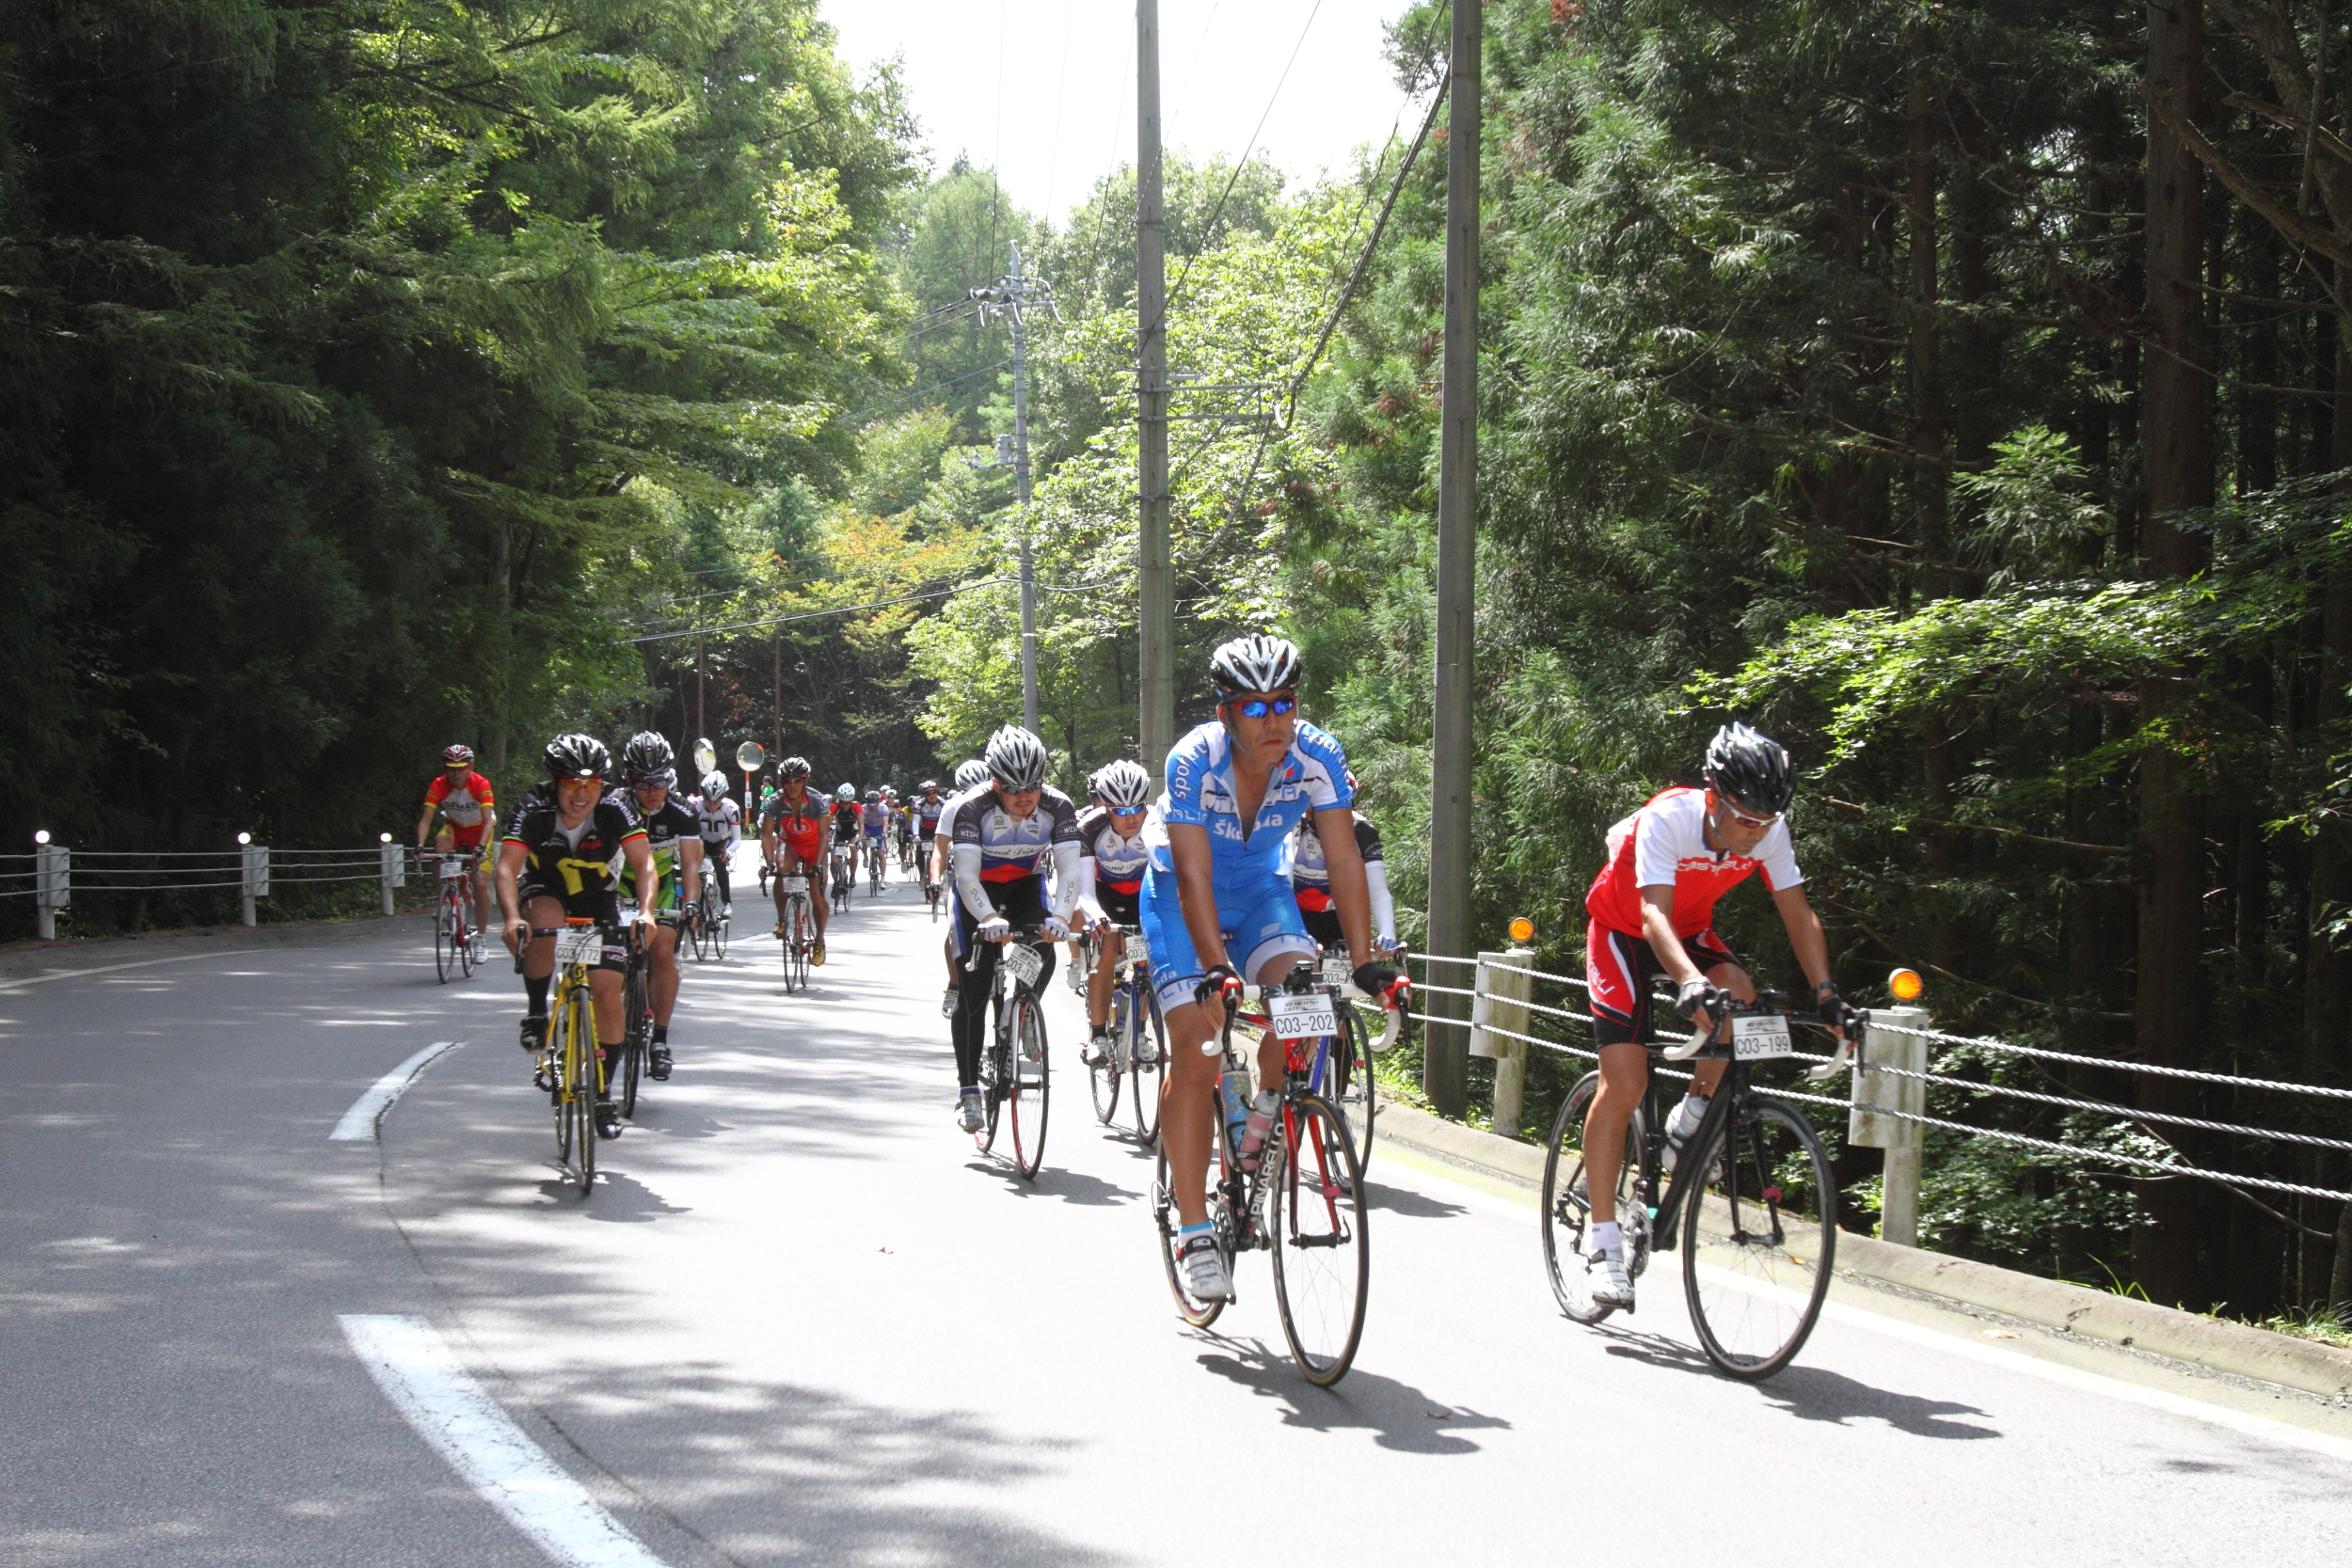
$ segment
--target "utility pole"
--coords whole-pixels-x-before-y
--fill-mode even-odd
[[[1432,816],[1428,886],[1429,953],[1468,958],[1477,947],[1470,927],[1472,769],[1474,507],[1477,402],[1476,374],[1480,197],[1482,6],[1458,0],[1452,8],[1443,347],[1433,722]],[[1459,1117],[1467,1107],[1469,1042],[1465,1029],[1454,1023],[1429,1032],[1424,1057],[1424,1090],[1439,1113]],[[1462,1019],[1463,998],[1432,993],[1435,1015]]]
[[[1173,590],[1168,510],[1168,404],[1165,320],[1165,249],[1161,152],[1158,0],[1136,0],[1138,135],[1136,242],[1139,538],[1139,758],[1156,783],[1161,782],[1166,757],[1173,742]]]
[[[1010,271],[991,286],[972,290],[967,296],[977,303],[982,317],[1002,313],[1010,319],[1013,349],[1015,428],[1011,443],[1017,501],[1020,507],[1019,568],[1025,726],[1035,734],[1039,724],[1035,581],[1027,510],[1031,498],[1026,411],[1025,316],[1033,309],[1057,315],[1049,285],[1024,276],[1017,241],[1010,245]],[[1001,454],[998,463],[976,467],[1002,467]]]

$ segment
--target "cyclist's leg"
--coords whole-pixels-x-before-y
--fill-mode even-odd
[[[1627,1154],[1625,1134],[1629,1119],[1643,1100],[1647,1079],[1647,1040],[1651,1037],[1647,987],[1659,966],[1645,939],[1608,929],[1596,921],[1588,922],[1587,968],[1601,1084],[1586,1113],[1581,1144],[1593,1223],[1614,1223],[1617,1181]]]
[[[958,982],[958,1002],[950,1022],[960,1091],[977,1086],[981,1053],[987,1043],[990,1004],[994,994],[995,972],[1000,945],[977,941],[976,921],[960,909],[950,942],[950,964]],[[974,955],[972,971],[965,974],[961,967],[965,955]]]
[[[731,889],[729,855],[722,846],[706,844],[706,862],[711,865],[719,892],[723,910],[731,908]]]
[[[1173,874],[1162,875],[1155,866],[1146,877],[1140,898],[1141,924],[1152,954],[1152,981],[1167,1030],[1169,1058],[1161,1091],[1161,1144],[1168,1157],[1180,1222],[1195,1227],[1208,1221],[1205,1197],[1212,1148],[1212,1120],[1220,1062],[1201,1049],[1217,1036],[1217,1020],[1193,995],[1205,972],[1184,926]]]
[[[552,937],[535,937],[529,940],[523,949],[523,983],[527,1000],[526,1016],[545,1022],[548,1012],[548,999],[553,969],[554,942]],[[564,904],[555,895],[524,887],[519,902],[520,911],[530,927],[535,930],[563,927],[565,913]]]
[[[795,854],[794,863],[808,879],[815,925],[815,940],[821,942],[824,938],[830,913],[828,877],[826,867],[815,858],[803,858]]]
[[[1301,962],[1311,962],[1319,950],[1313,938],[1309,935],[1287,878],[1270,877],[1232,927],[1234,932],[1228,948],[1237,960],[1236,967],[1251,982],[1262,987],[1279,984]],[[1284,1078],[1285,1051],[1270,1028],[1261,1042],[1258,1057],[1260,1089],[1279,1091]]]
[[[665,922],[656,926],[646,940],[651,960],[648,977],[648,996],[656,1024],[666,1030],[681,983],[681,974],[676,957],[678,927]]]

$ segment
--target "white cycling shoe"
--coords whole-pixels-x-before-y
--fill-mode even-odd
[[[1234,1293],[1229,1270],[1212,1234],[1203,1234],[1183,1241],[1179,1245],[1178,1263],[1184,1279],[1186,1293],[1199,1302],[1223,1302],[1232,1300]]]
[[[957,1117],[960,1128],[967,1133],[977,1133],[985,1127],[985,1119],[981,1095],[977,1088],[961,1090],[959,1096]]]
[[[1589,1299],[1597,1306],[1630,1309],[1635,1304],[1634,1285],[1626,1269],[1622,1245],[1596,1250],[1586,1259],[1586,1277]]]

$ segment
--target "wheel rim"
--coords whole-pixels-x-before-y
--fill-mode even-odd
[[[1685,1293],[1694,1331],[1710,1361],[1729,1374],[1746,1379],[1769,1376],[1792,1360],[1813,1329],[1834,1264],[1836,1192],[1819,1141],[1801,1116],[1777,1101],[1756,1098],[1742,1104],[1738,1120],[1727,1127],[1732,1157],[1721,1163],[1703,1198],[1693,1197],[1683,1223]],[[1716,1164],[1725,1138],[1718,1137],[1702,1157]]]
[[[1353,1141],[1353,1148],[1359,1169],[1368,1164],[1373,1143],[1376,1091],[1369,1058],[1363,1048],[1363,1023],[1352,1009],[1343,1006],[1341,1015],[1342,1034],[1334,1040],[1333,1073],[1337,1092],[1331,1097]]]
[[[1106,1059],[1090,1063],[1089,1068],[1093,1106],[1100,1123],[1109,1125],[1115,1117],[1119,1101],[1122,1076],[1119,1053],[1123,1048],[1123,1040],[1112,1039],[1109,1049],[1104,1053]]]
[[[453,937],[448,908],[445,901],[437,917],[435,948],[437,974],[441,982],[446,983],[453,956],[452,949]]]
[[[1041,1165],[1045,1143],[1050,1098],[1050,1065],[1043,1022],[1034,1002],[1025,997],[1016,1004],[1012,1069],[1009,1096],[1013,1152],[1016,1168],[1025,1179],[1034,1180]],[[1036,1059],[1027,1056],[1033,1041]]]
[[[1153,999],[1142,985],[1136,984],[1130,997],[1128,1036],[1129,1090],[1138,1139],[1148,1144],[1157,1137],[1166,1057],[1165,1026]],[[1149,1066],[1136,1065],[1136,1050],[1148,1030],[1153,1042],[1154,1059]]]
[[[1582,1130],[1586,1112],[1598,1086],[1597,1074],[1588,1074],[1572,1088],[1556,1119],[1547,1154],[1540,1197],[1539,1230],[1547,1271],[1556,1300],[1564,1314],[1580,1323],[1597,1323],[1614,1309],[1593,1303],[1586,1273],[1585,1242],[1589,1227],[1589,1201],[1583,1190]],[[1625,1159],[1615,1192],[1620,1218],[1632,1211],[1635,1164],[1639,1156],[1641,1132],[1638,1115],[1629,1122]]]
[[[1338,1112],[1318,1097],[1306,1095],[1284,1106],[1277,1168],[1269,1174],[1268,1215],[1279,1307],[1285,1333],[1301,1371],[1311,1382],[1327,1386],[1345,1374],[1359,1342],[1369,1286],[1368,1235],[1359,1203],[1360,1175]]]

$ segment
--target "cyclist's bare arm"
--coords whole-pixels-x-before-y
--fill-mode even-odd
[[[1196,954],[1204,971],[1221,965],[1232,967],[1222,938],[1215,895],[1212,850],[1207,829],[1198,824],[1171,823],[1167,826],[1171,857],[1175,866],[1181,908]]]
[[[1369,883],[1357,840],[1352,809],[1344,807],[1321,808],[1315,812],[1316,830],[1324,846],[1331,896],[1338,911],[1342,931],[1349,948],[1351,967],[1361,966],[1372,958]]]
[[[647,842],[642,835],[624,840],[622,847],[626,864],[636,889],[637,904],[641,919],[649,917],[654,909],[659,887],[659,878]]]
[[[419,849],[426,848],[431,842],[434,821],[438,808],[428,801],[420,819],[414,835]]]
[[[505,925],[509,929],[524,923],[519,908],[518,884],[519,872],[527,854],[521,844],[501,842],[499,847],[496,879],[498,903]]]
[[[700,838],[688,837],[680,839],[679,857],[682,898],[691,902],[700,895],[702,863],[704,859],[704,849]]]
[[[1673,927],[1673,909],[1676,890],[1672,884],[1658,884],[1640,887],[1644,934],[1665,974],[1679,987],[1704,976],[1690,958]]]
[[[1773,899],[1790,941],[1791,948],[1817,996],[1833,984],[1828,958],[1825,932],[1817,912],[1810,908],[1802,884],[1773,891]]]

